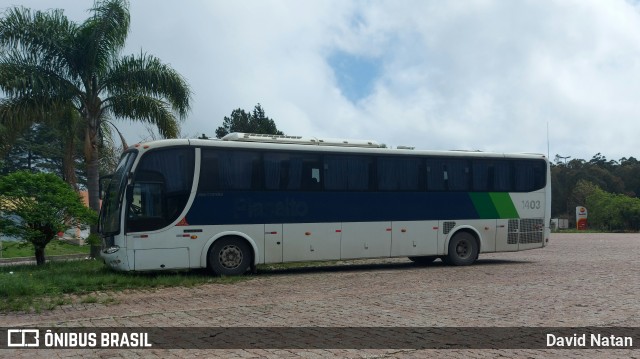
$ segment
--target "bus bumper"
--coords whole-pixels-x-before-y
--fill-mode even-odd
[[[123,271],[128,271],[132,269],[129,266],[127,253],[126,248],[112,247],[106,249],[101,252],[101,256],[106,264],[113,269]]]

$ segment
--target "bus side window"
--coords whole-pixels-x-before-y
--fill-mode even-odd
[[[217,155],[215,152],[207,150],[202,150],[200,173],[200,177],[198,187],[198,193],[212,193],[221,190],[219,174],[219,160]]]
[[[513,190],[512,181],[512,173],[509,161],[501,160],[474,160],[472,165],[473,171],[473,191],[501,191],[505,192]]]
[[[318,190],[321,188],[322,178],[320,167],[320,163],[315,161],[305,161],[302,166],[302,170],[301,187],[304,190]]]
[[[377,178],[378,190],[383,191],[416,191],[420,189],[420,185],[422,181],[421,174],[422,161],[417,158],[387,157],[379,157],[377,160]]]
[[[546,178],[546,164],[544,161],[534,160],[536,161],[528,160],[521,160],[514,163],[514,181],[515,191],[520,192],[528,192],[538,190],[545,186]]]
[[[430,191],[443,191],[446,189],[445,182],[447,178],[447,174],[445,171],[445,165],[443,161],[439,159],[427,159],[426,163],[427,181],[427,189]]]
[[[468,191],[470,186],[470,177],[468,161],[459,159],[453,159],[447,161],[446,167],[447,171],[447,189],[450,191]]]
[[[217,150],[208,150],[202,150],[202,155],[200,181],[198,191],[200,193],[209,193],[228,190],[244,190],[257,189],[261,188],[262,184],[260,162],[260,153],[251,151]]]
[[[300,190],[302,158],[295,155],[284,153],[265,153],[263,159],[263,172],[264,176],[263,181],[265,190]]]
[[[263,172],[264,176],[263,181],[265,190],[287,190],[291,191],[302,190],[316,190],[320,188],[321,178],[319,157],[315,155],[290,153],[273,153],[269,152],[264,154],[263,161]]]
[[[326,190],[345,191],[365,191],[371,189],[372,182],[370,178],[373,161],[372,157],[366,156],[338,155],[328,155],[324,157],[324,187]]]
[[[493,191],[502,191],[507,192],[513,190],[512,181],[511,167],[509,161],[496,161],[493,168]]]
[[[153,171],[138,171],[133,186],[131,186],[129,198],[129,218],[133,221],[139,221],[144,220],[148,221],[155,218],[158,221],[163,222],[165,215],[165,181],[162,173]]]
[[[127,232],[147,231],[161,229],[176,220],[185,207],[189,197],[193,181],[194,163],[194,150],[190,148],[170,148],[151,151],[143,155],[134,177],[133,184],[128,186],[127,195],[128,205]]]
[[[285,182],[285,163],[287,163],[286,158],[286,154],[278,154],[268,153],[264,155],[263,161],[264,183],[264,188],[268,190],[278,190],[283,189],[283,182]]]
[[[478,160],[474,160],[472,165],[473,189],[475,191],[481,192],[490,190],[490,176],[489,165],[486,161]]]

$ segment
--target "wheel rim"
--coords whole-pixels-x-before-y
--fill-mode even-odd
[[[459,241],[456,246],[456,254],[461,258],[467,258],[470,254],[470,247],[468,242],[463,240],[464,241]]]
[[[243,259],[243,255],[242,251],[238,246],[234,245],[226,245],[220,250],[219,255],[219,261],[221,265],[225,268],[230,269],[234,269],[240,266]]]

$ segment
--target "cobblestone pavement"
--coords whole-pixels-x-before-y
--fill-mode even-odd
[[[585,326],[640,327],[640,234],[554,234],[547,248],[521,252],[482,255],[475,265],[467,267],[444,266],[439,261],[428,267],[417,266],[405,259],[387,259],[352,262],[348,265],[290,270],[263,271],[249,280],[233,284],[214,284],[191,288],[174,288],[116,293],[117,304],[74,304],[38,314],[0,314],[0,326],[137,327],[307,326],[332,327],[366,326],[419,327],[581,327]],[[16,358],[45,357],[157,358],[202,357],[259,358],[299,357],[308,358],[341,357],[361,358],[432,357],[524,357],[528,358],[561,357],[640,357],[640,350],[326,350],[161,350],[157,349],[29,350],[0,350],[0,356]]]

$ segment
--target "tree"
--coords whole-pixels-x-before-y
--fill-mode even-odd
[[[216,129],[216,137],[221,138],[230,133],[234,132],[255,133],[262,134],[283,135],[283,132],[278,130],[273,119],[266,117],[265,112],[259,103],[254,108],[253,112],[249,113],[239,108],[235,110],[233,110],[230,117],[224,116],[223,125]]]
[[[600,189],[597,189],[587,197],[586,205],[589,210],[589,221],[593,227],[607,230],[620,231],[630,230],[637,231],[640,229],[640,199],[631,197],[621,194],[617,194],[606,192]]]
[[[86,177],[83,172],[83,167],[81,163],[81,149],[77,147],[72,149],[69,158],[66,157],[66,144],[59,129],[47,123],[36,123],[16,138],[11,138],[9,147],[5,155],[1,157],[0,173],[7,174],[19,170],[28,170],[34,172],[49,172],[57,174],[74,187],[79,178],[81,183],[86,183]],[[72,171],[71,179],[67,169]]]
[[[18,171],[0,178],[0,233],[18,237],[29,242],[34,246],[36,261],[38,265],[45,264],[45,246],[60,232],[77,225],[93,224],[96,219],[96,213],[84,205],[80,197],[71,186],[55,175],[50,173],[33,173],[26,171]]]
[[[638,177],[640,173],[640,166],[633,157],[629,159],[624,158],[619,161],[609,160],[598,152],[589,162],[579,159],[573,159],[565,164],[557,160],[564,157],[557,156],[556,163],[551,165],[552,191],[552,216],[567,216],[572,217],[576,202],[572,197],[580,181],[587,181],[607,192],[616,193],[623,193],[633,196],[640,191],[640,181]],[[577,198],[584,202],[584,196]]]
[[[62,120],[60,114],[70,107],[79,115],[79,124],[83,133],[84,157],[87,169],[90,208],[99,211],[99,170],[101,130],[108,119],[125,119],[150,123],[156,126],[163,137],[175,137],[178,131],[178,121],[184,119],[188,111],[191,94],[188,84],[176,71],[153,56],[144,53],[120,57],[129,30],[130,18],[127,0],[98,0],[94,5],[92,16],[80,24],[69,21],[61,9],[47,12],[35,11],[22,7],[10,8],[0,20],[0,88],[7,97],[0,100],[0,120],[4,125],[37,122],[45,119]],[[75,132],[72,127],[68,136]]]
[[[18,123],[8,123],[0,135],[3,145],[0,149],[0,156],[5,157],[2,172],[6,173],[13,171],[16,167],[33,169],[32,165],[41,170],[45,167],[59,173],[68,183],[77,188],[78,177],[76,161],[79,158],[77,148],[77,120],[79,116],[68,106],[64,111],[50,117],[44,116],[36,117],[40,120],[28,120]],[[48,162],[48,165],[43,166],[37,161]],[[56,117],[57,121],[52,121],[52,117]],[[36,163],[31,163],[32,158]]]
[[[635,197],[640,196],[640,162],[633,157],[628,158],[622,158],[619,162],[621,164],[614,169],[614,174],[618,176],[622,181],[624,183],[625,193],[630,196]]]
[[[574,209],[578,206],[586,206],[587,198],[593,194],[602,190],[598,186],[593,183],[586,180],[580,179],[574,187],[572,192],[568,199],[567,205],[568,209]]]
[[[28,170],[34,172],[52,172],[62,176],[61,166],[62,158],[61,142],[55,131],[49,126],[42,124],[34,124],[31,128],[26,131],[20,136],[11,140],[11,145],[4,158],[4,163],[0,172],[6,174],[19,170]]]

